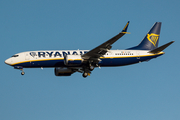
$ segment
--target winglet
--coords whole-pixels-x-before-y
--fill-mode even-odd
[[[127,29],[130,21],[128,21],[124,28],[121,32],[122,33],[129,34],[131,33],[127,32]]]
[[[150,53],[154,53],[154,54],[158,53],[162,51],[170,45],[176,41],[172,41],[164,45],[162,45],[162,46],[148,52]]]

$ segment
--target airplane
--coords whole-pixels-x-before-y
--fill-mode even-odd
[[[164,54],[163,50],[173,43],[175,41],[172,41],[159,47],[158,46],[160,34],[161,24],[161,22],[155,22],[155,23],[150,30],[145,36],[139,45],[123,50],[111,50],[112,46],[113,42],[114,43],[120,38],[126,34],[128,34],[127,29],[129,24],[129,20],[121,32],[112,38],[100,45],[91,50],[49,50],[31,51],[18,53],[14,55],[5,61],[6,64],[11,66],[22,71],[20,75],[25,75],[23,68],[54,68],[54,72],[56,76],[71,76],[73,73],[78,72],[82,73],[82,76],[85,78],[92,73],[93,69],[99,67],[109,67],[122,66],[129,65],[137,63],[140,63],[144,61],[148,61],[154,58],[156,58]]]

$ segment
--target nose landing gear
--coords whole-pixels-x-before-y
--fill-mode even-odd
[[[25,73],[22,66],[14,66],[14,69],[18,69],[22,71],[21,74],[22,75],[26,74]]]
[[[26,73],[22,70],[24,69],[21,69],[22,73],[21,71],[21,75],[24,75]]]

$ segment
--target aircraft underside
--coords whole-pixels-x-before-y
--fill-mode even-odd
[[[107,58],[101,59],[101,61],[96,65],[92,63],[89,66],[89,63],[85,63],[77,65],[65,65],[64,63],[64,59],[58,60],[48,60],[30,61],[14,65],[16,69],[19,65],[20,69],[22,65],[24,69],[25,68],[47,68],[54,67],[55,69],[55,75],[58,76],[69,76],[75,72],[78,72],[83,73],[83,77],[87,77],[95,67],[107,67],[122,66],[134,64],[145,61],[149,61],[149,60],[157,57],[163,54],[158,54],[158,55],[142,57],[136,56],[136,57],[118,58]],[[24,74],[24,71],[22,71],[22,74]]]
[[[139,57],[135,57],[119,58],[109,58],[101,59],[101,60],[98,64],[98,66],[104,67],[113,66],[122,66],[126,65],[133,64],[149,60],[153,58],[155,58],[163,54],[159,54],[154,56]],[[23,66],[25,68],[29,68],[36,67],[34,68],[43,67],[81,67],[87,64],[67,65],[64,64],[64,59],[60,59],[62,60],[46,60],[32,61],[34,60],[26,62],[14,65],[15,66]]]

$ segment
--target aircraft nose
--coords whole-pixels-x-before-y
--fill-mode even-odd
[[[11,65],[11,61],[10,58],[6,60],[5,59],[5,63],[9,65]]]

